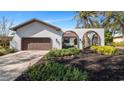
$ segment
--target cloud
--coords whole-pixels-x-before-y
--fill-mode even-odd
[[[46,22],[52,23],[56,22],[60,22],[69,21],[73,19],[72,17],[68,18],[58,19],[50,20],[46,20]]]

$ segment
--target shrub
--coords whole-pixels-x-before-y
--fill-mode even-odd
[[[7,50],[8,53],[12,53],[17,52],[13,49],[9,48]]]
[[[67,49],[70,48],[74,48],[74,46],[70,45],[66,46],[68,45],[64,45],[63,48]]]
[[[67,56],[76,55],[80,53],[80,49],[76,48],[69,48],[67,49],[54,49],[49,52],[46,56],[47,57],[62,57]]]
[[[100,54],[109,55],[113,55],[117,54],[118,50],[117,52],[117,49],[111,46],[92,46],[91,49],[96,52]]]
[[[0,46],[0,56],[10,53],[14,53],[16,51],[14,49],[6,48],[2,48],[4,47]]]
[[[105,45],[110,45],[111,44],[113,39],[112,34],[113,33],[108,30],[106,30],[105,33],[104,37],[105,35]]]
[[[113,41],[112,46],[116,47],[117,46],[124,46],[124,42],[114,42]]]
[[[7,52],[5,48],[0,48],[0,56],[7,54]]]
[[[47,62],[49,63],[44,63],[36,65],[33,65],[35,66],[29,68],[26,73],[27,77],[29,77],[29,80],[36,81],[61,81],[59,80],[64,81],[68,81],[66,80],[70,81],[74,81],[73,80],[77,81],[82,80],[88,80],[88,77],[87,72],[83,71],[85,72],[83,72],[77,68],[68,66],[68,68],[66,65],[66,67],[62,64],[57,63],[53,62]]]

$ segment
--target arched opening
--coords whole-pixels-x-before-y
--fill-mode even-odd
[[[62,48],[67,48],[74,47],[78,48],[78,40],[79,42],[78,38],[79,39],[77,34],[75,32],[71,31],[67,31],[63,33],[62,38]]]
[[[83,48],[87,48],[93,45],[101,45],[101,40],[99,35],[97,35],[99,34],[94,31],[90,31],[86,32],[83,36],[83,40],[82,42],[83,44]]]

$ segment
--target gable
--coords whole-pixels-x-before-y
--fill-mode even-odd
[[[37,31],[48,30],[52,31],[56,30],[48,26],[38,22],[34,22],[29,24],[28,24],[22,27],[17,29],[17,31],[27,31],[30,30],[28,31],[34,30],[32,31]]]
[[[58,35],[61,36],[62,31],[57,31],[54,29],[50,27],[45,25],[38,22],[35,22],[31,23],[23,27],[19,28],[16,32],[17,35],[21,37],[33,37],[31,36],[36,37],[38,36],[39,37],[47,36],[45,37],[50,36],[48,37],[52,36],[53,36],[53,37],[57,35],[58,37]]]
[[[61,30],[60,28],[50,24],[36,19],[32,19],[32,20],[27,21],[18,25],[11,28],[9,29],[15,31],[26,26],[31,24],[34,23],[38,22],[39,23],[42,25],[44,25],[58,31]]]

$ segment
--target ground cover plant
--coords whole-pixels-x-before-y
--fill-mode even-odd
[[[118,53],[117,49],[111,46],[92,46],[91,49],[92,50],[100,54],[109,55],[114,55]]]
[[[113,46],[115,47],[124,46],[124,43],[122,42],[113,42],[112,45]]]
[[[35,65],[31,67],[25,72],[24,76],[29,78],[22,79],[24,80],[39,81],[77,81],[84,80],[88,80],[88,76],[87,72],[79,70],[78,68],[69,66],[66,66],[62,64],[54,62],[45,62],[47,63],[42,63]]]
[[[78,55],[80,53],[80,49],[76,48],[70,48],[66,49],[54,49],[49,52],[45,57],[61,57],[74,55]]]

